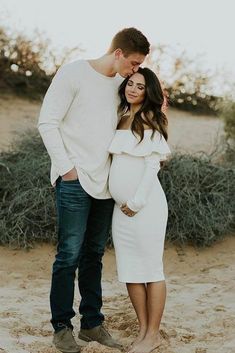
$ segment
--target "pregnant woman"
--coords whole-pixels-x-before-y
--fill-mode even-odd
[[[147,68],[139,68],[139,70],[130,77],[125,79],[119,89],[120,103],[118,113],[121,118],[114,138],[108,151],[113,155],[109,181],[109,188],[115,203],[112,228],[113,239],[116,253],[117,267],[119,281],[126,283],[127,289],[138,319],[140,328],[138,336],[129,349],[129,353],[149,353],[160,345],[159,327],[165,304],[166,292],[162,260],[168,212],[166,197],[157,176],[160,166],[160,161],[164,160],[170,152],[167,142],[167,119],[162,110],[164,102],[164,96],[158,79],[154,72]]]

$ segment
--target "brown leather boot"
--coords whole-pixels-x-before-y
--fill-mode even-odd
[[[96,341],[103,345],[114,348],[120,349],[121,350],[123,348],[122,345],[117,342],[113,339],[109,333],[104,327],[103,325],[99,325],[101,326],[97,326],[91,329],[80,329],[79,336],[78,334],[79,339],[83,340],[87,342]]]

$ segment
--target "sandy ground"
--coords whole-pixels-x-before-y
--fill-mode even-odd
[[[161,327],[162,345],[155,353],[230,353],[235,352],[235,338],[234,334],[235,322],[235,303],[234,299],[235,287],[234,279],[235,267],[235,238],[228,238],[210,248],[197,250],[191,247],[181,248],[166,244],[164,260],[168,291],[167,301]],[[53,246],[43,245],[27,252],[0,247],[0,280],[1,286],[0,305],[1,309],[0,318],[0,352],[9,353],[57,353],[51,344],[52,336],[52,330],[49,322],[50,316],[48,300],[50,284],[50,273],[55,251]],[[103,311],[106,316],[106,325],[115,338],[119,339],[124,345],[130,344],[137,332],[137,325],[134,313],[127,296],[125,286],[117,281],[114,250],[107,250],[104,257],[103,286],[104,303]],[[82,349],[83,353],[119,352],[113,349],[107,349],[95,342]],[[79,328],[79,314],[73,320],[76,335]],[[76,288],[75,309],[78,313],[79,294]]]
[[[162,353],[235,353],[235,303],[234,299],[235,287],[235,238],[228,238],[209,248],[199,250],[191,247],[179,248],[166,244],[164,259],[168,291],[167,302],[161,326],[162,346],[155,352]],[[57,353],[51,344],[52,338],[52,330],[50,324],[49,295],[51,266],[53,262],[55,250],[53,246],[46,245],[38,246],[28,252],[0,247],[0,353]],[[106,325],[112,334],[125,345],[130,344],[137,332],[137,323],[124,286],[117,281],[114,250],[107,250],[104,259],[103,287],[104,301],[103,310],[106,316]],[[222,124],[220,120],[204,116],[196,117],[179,111],[168,110],[170,141],[171,148],[190,152],[207,151],[213,151],[216,140],[222,133]],[[35,103],[10,96],[0,97],[0,149],[7,149],[15,134],[29,128],[35,127],[40,107],[40,103]],[[116,352],[94,343],[92,343],[82,349],[83,353]],[[76,335],[79,328],[79,315],[74,318],[75,331]],[[75,309],[78,313],[79,294],[76,288]]]
[[[0,146],[1,150],[7,149],[12,142],[14,136],[23,132],[28,129],[35,128],[37,121],[38,116],[40,109],[40,105],[39,103],[9,95],[1,95],[0,98]]]

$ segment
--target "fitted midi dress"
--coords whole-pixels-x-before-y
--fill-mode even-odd
[[[164,280],[163,264],[162,260],[168,213],[168,208],[165,194],[162,188],[157,175],[160,168],[160,161],[165,160],[170,150],[164,138],[157,130],[152,138],[152,130],[144,130],[144,139],[139,143],[140,139],[138,135],[133,134],[131,130],[117,130],[108,151],[112,154],[112,160],[109,178],[109,190],[115,202],[112,225],[112,234],[115,250],[117,266],[118,278],[120,282],[129,283],[144,283],[160,281]],[[129,217],[121,211],[120,205],[127,203],[130,209],[137,212],[133,217]]]

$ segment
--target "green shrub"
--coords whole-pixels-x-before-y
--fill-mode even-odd
[[[235,230],[235,171],[231,168],[226,168],[212,163],[209,158],[175,154],[164,166],[159,175],[168,200],[169,216],[167,231],[167,240],[181,244],[191,243],[200,246],[209,245],[220,238]],[[54,188],[50,186],[49,177],[50,160],[37,132],[29,132],[15,143],[11,151],[2,153],[0,161],[0,244],[18,247],[31,247],[36,242],[54,242],[56,238],[56,216]]]

